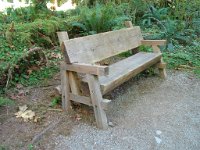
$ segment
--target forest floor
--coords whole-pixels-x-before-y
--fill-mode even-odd
[[[100,150],[104,149],[108,150],[112,149],[116,150],[124,149],[145,150],[150,149],[175,150],[179,149],[190,150],[195,150],[200,149],[200,79],[198,79],[191,73],[168,70],[168,79],[164,80],[157,76],[133,78],[106,96],[113,100],[107,112],[107,115],[111,126],[106,130],[100,130],[95,127],[94,115],[91,108],[81,105],[76,106],[70,114],[63,113],[59,104],[55,107],[50,107],[53,98],[59,96],[55,88],[59,83],[59,76],[55,76],[54,80],[49,82],[50,86],[46,86],[35,88],[28,87],[24,88],[19,86],[18,89],[9,92],[10,96],[15,99],[15,106],[2,107],[0,110],[0,149],[25,150],[30,149],[49,150],[53,149],[60,150],[80,150],[84,149],[88,150],[95,149]],[[16,118],[17,107],[25,104],[28,106],[28,109],[33,110],[38,118],[36,122],[31,121],[25,122],[20,118]]]

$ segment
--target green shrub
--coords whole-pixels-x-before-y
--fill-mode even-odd
[[[62,97],[59,96],[55,97],[51,100],[50,107],[54,107],[61,102],[61,98]]]
[[[62,30],[69,30],[68,25],[67,19],[63,19],[55,17],[51,17],[50,19],[38,19],[33,22],[23,23],[17,23],[5,24],[2,26],[0,26],[0,32],[3,34],[0,34],[0,42],[4,44],[0,45],[0,85],[5,85],[8,76],[10,71],[15,74],[12,74],[12,79],[15,79],[15,76],[22,74],[29,68],[34,65],[35,65],[39,66],[37,64],[41,59],[39,58],[41,58],[39,53],[34,53],[30,56],[28,56],[30,47],[42,47],[43,49],[41,52],[46,55],[48,55],[44,53],[48,50],[44,50],[54,48],[55,50],[54,46],[58,45],[58,42],[56,32]],[[52,50],[48,52],[53,52],[53,50]]]
[[[200,73],[200,45],[196,45],[198,46],[184,46],[186,47],[180,46],[176,46],[174,52],[167,52],[163,53],[164,57],[164,59],[167,63],[169,68],[178,68],[185,67],[185,65],[187,69],[192,69],[199,77]]]
[[[2,106],[13,105],[14,103],[15,102],[9,99],[4,97],[0,97],[0,108]]]
[[[38,19],[38,16],[35,11],[34,7],[30,6],[29,7],[19,8],[16,9],[12,8],[7,8],[6,10],[6,14],[7,14],[5,18],[4,17],[4,21],[5,23],[18,22],[29,22],[34,21],[37,17]]]
[[[48,10],[45,5],[46,1],[34,0],[34,5],[28,7],[15,9],[11,8],[7,9],[6,14],[0,13],[0,43],[4,43],[0,45],[0,87],[5,86],[8,76],[11,71],[11,79],[10,83],[14,84],[18,82],[28,86],[38,83],[39,80],[44,80],[52,76],[52,73],[58,72],[57,63],[53,62],[60,60],[58,59],[53,60],[49,54],[56,51],[58,43],[56,32],[59,31],[68,31],[70,38],[80,36],[108,31],[122,28],[125,20],[131,20],[136,25],[140,25],[145,32],[144,35],[145,39],[167,39],[168,42],[167,49],[163,51],[165,60],[169,63],[169,66],[173,68],[182,65],[187,65],[194,68],[195,72],[198,72],[199,63],[200,23],[200,1],[193,1],[189,3],[184,0],[172,0],[174,1],[156,0],[145,1],[137,0],[94,0],[96,1],[88,0],[75,0],[73,1],[79,3],[78,7],[74,10],[64,12],[62,11],[57,12]],[[46,56],[50,63],[54,67],[50,67],[40,59],[40,53],[36,53],[23,59],[21,57],[28,55],[29,51],[33,47],[41,47],[44,49],[40,52]],[[27,70],[31,70],[32,66],[37,66],[41,70],[33,70],[31,74],[27,74]],[[142,51],[149,51],[150,49],[143,47]],[[176,45],[183,45],[186,47],[181,47]],[[122,55],[129,55],[128,53]]]
[[[120,28],[124,27],[123,26],[124,21],[130,19],[124,14],[123,10],[117,8],[120,8],[118,7],[113,7],[113,4],[109,3],[111,4],[105,5],[97,5],[93,8],[83,7],[77,8],[77,12],[79,16],[79,21],[71,23],[74,28],[74,30],[78,30],[80,34],[81,33],[85,35],[90,34],[94,34],[102,32],[104,32]]]
[[[46,66],[38,68],[38,70],[33,71],[30,75],[25,71],[20,74],[16,74],[11,83],[14,85],[16,84],[14,83],[19,83],[23,85],[24,86],[38,86],[40,84],[47,84],[49,79],[52,78],[55,73],[59,72],[59,68],[58,65],[57,65],[50,67],[51,66]]]
[[[200,31],[199,29],[200,21],[199,22],[200,14],[200,1],[193,1],[190,3],[184,0],[175,0],[166,2],[162,1],[160,1],[152,0],[148,3],[151,4],[148,9],[143,16],[143,26],[151,28],[156,25],[160,28],[160,33],[152,36],[154,37],[148,36],[148,38],[153,39],[160,39],[158,38],[167,39],[168,41],[168,46],[167,46],[169,50],[174,50],[174,45],[178,43],[184,45],[195,45],[196,41],[196,39],[198,39]]]

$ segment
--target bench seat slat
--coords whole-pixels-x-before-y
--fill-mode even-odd
[[[119,85],[133,77],[139,73],[143,71],[157,62],[159,62],[162,54],[158,53],[148,53],[140,52],[130,57],[120,61],[116,63],[109,66],[109,75],[99,77],[99,79],[101,87],[103,94],[104,94],[112,90]]]

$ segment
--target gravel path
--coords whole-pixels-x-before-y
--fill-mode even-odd
[[[114,91],[111,95],[114,95],[114,99],[107,114],[110,121],[112,121],[115,126],[105,130],[100,130],[93,126],[81,123],[73,127],[71,134],[67,136],[58,135],[54,140],[56,146],[55,149],[58,150],[104,150],[147,150],[157,149],[162,150],[196,150],[200,149],[200,80],[186,73],[176,72],[169,72],[167,80],[163,80],[158,77],[139,78],[139,80],[133,79]]]

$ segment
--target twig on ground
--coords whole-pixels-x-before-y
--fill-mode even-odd
[[[52,111],[57,111],[62,112],[64,110],[60,109],[52,109],[50,108],[47,110]]]
[[[50,130],[52,130],[56,125],[60,123],[61,120],[60,119],[54,122],[51,122],[48,126],[47,128],[46,128],[38,134],[32,139],[31,144],[34,144],[38,142],[44,135],[45,134]]]
[[[7,88],[10,80],[12,77],[12,71],[10,67],[8,70],[8,78],[6,84],[5,88],[6,87]]]
[[[188,69],[196,69],[196,67],[192,67],[187,65],[181,65],[178,67]]]

